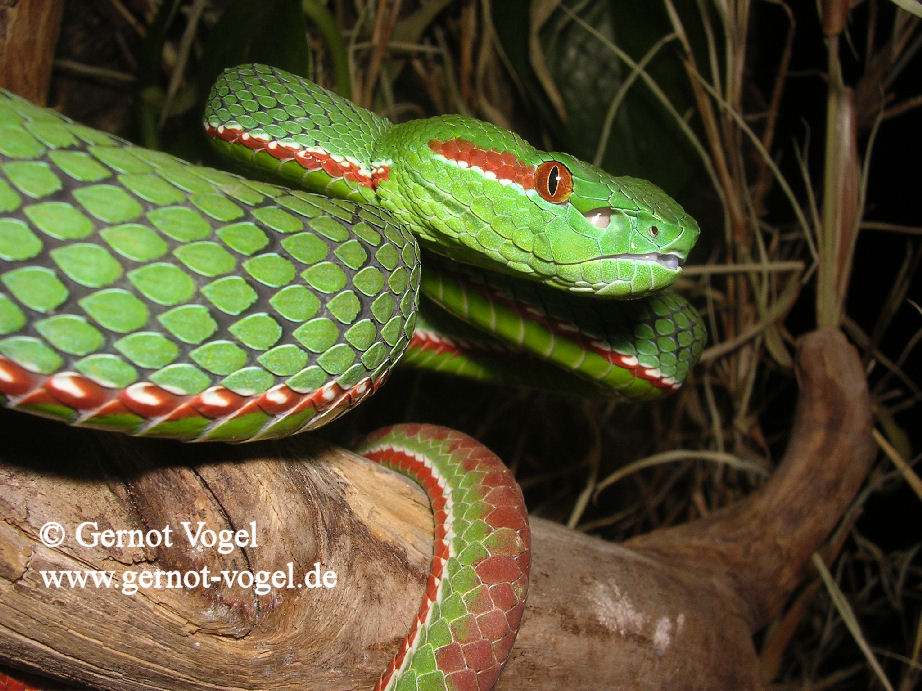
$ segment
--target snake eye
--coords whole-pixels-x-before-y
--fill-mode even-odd
[[[569,169],[561,163],[556,161],[546,161],[537,168],[534,179],[536,192],[546,201],[554,203],[562,203],[567,201],[572,193],[573,187],[572,175]]]

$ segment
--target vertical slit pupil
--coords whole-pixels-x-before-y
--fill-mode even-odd
[[[559,170],[558,166],[554,165],[549,172],[548,181],[548,188],[549,196],[554,197],[556,194],[559,182]]]

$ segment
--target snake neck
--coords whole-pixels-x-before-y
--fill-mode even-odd
[[[525,166],[518,162],[522,156],[532,160],[537,152],[516,134],[457,114],[395,124],[380,133],[375,156],[392,161],[388,176],[376,187],[376,202],[409,227],[426,249],[441,255],[489,270],[530,276],[538,273],[533,254],[533,242],[519,231],[515,245],[512,214],[524,215],[521,221],[537,228],[548,220],[524,197],[522,184],[513,181],[516,175],[513,165],[524,170]],[[518,187],[500,200],[489,187],[509,184]]]

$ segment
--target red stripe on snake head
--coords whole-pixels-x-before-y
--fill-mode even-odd
[[[506,181],[518,184],[525,189],[534,189],[535,183],[535,167],[523,163],[511,152],[480,148],[471,142],[463,139],[444,140],[434,139],[428,142],[429,149],[446,159],[460,164],[464,167],[474,167],[482,171],[491,173],[499,180]]]

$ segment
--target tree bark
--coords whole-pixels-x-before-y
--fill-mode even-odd
[[[137,689],[166,688],[355,688],[371,686],[408,630],[421,598],[430,557],[432,520],[422,491],[405,479],[353,455],[305,438],[240,446],[179,444],[88,432],[4,411],[0,510],[0,660],[102,688]],[[755,688],[763,685],[751,635],[783,603],[800,578],[809,555],[820,546],[856,494],[873,458],[868,400],[859,358],[838,331],[819,331],[805,338],[797,355],[801,394],[789,448],[775,476],[755,495],[707,519],[641,536],[621,547],[533,518],[533,554],[530,593],[523,627],[498,688]],[[277,588],[266,594],[215,584],[208,588],[143,589],[129,596],[116,589],[46,587],[41,573],[53,569],[105,569],[120,574],[157,569],[216,574],[222,570],[285,571],[290,561],[294,573],[335,571],[335,588]],[[173,547],[83,546],[74,541],[77,525],[90,521],[100,529],[173,529]],[[255,521],[255,543],[220,554],[216,547],[195,550],[182,535],[182,520],[214,529],[248,530]],[[63,544],[52,549],[39,541],[41,527],[53,520],[67,531]]]
[[[51,70],[63,12],[63,0],[0,0],[0,88],[5,88],[35,103],[45,106],[51,76]]]

